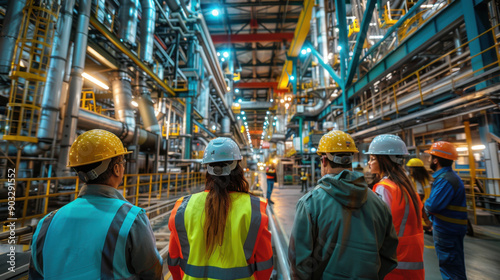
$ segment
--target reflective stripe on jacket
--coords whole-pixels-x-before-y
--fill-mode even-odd
[[[56,211],[52,212],[41,220],[33,236],[32,249],[32,263],[37,272],[45,279],[128,279],[133,276],[128,270],[126,260],[126,245],[129,232],[138,214],[145,211],[125,201],[117,199],[94,196],[86,196],[77,199]],[[97,224],[95,217],[100,217]]]
[[[208,258],[206,253],[204,225],[205,217],[205,202],[209,191],[206,191],[181,198],[177,202],[172,212],[169,220],[170,238],[168,259],[167,260],[170,272],[175,280],[182,279],[206,278],[213,279],[269,279],[272,271],[272,257],[271,234],[268,230],[268,217],[265,212],[267,205],[265,200],[245,193],[233,192],[229,193],[231,201],[225,227],[224,240],[221,246],[216,246],[212,255]]]
[[[462,180],[459,177],[450,167],[443,167],[432,175],[435,179],[433,183],[430,198],[425,202],[426,211],[430,214],[430,218],[433,223],[435,229],[443,233],[452,234],[465,234],[467,226],[467,214],[465,190]]]
[[[387,275],[385,279],[424,279],[425,276],[423,259],[424,237],[422,229],[421,216],[422,203],[420,202],[420,198],[416,195],[418,202],[420,211],[416,212],[412,201],[407,191],[400,188],[393,182],[388,179],[384,179],[375,185],[373,189],[376,193],[378,188],[385,188],[393,198],[389,206],[392,213],[394,226],[399,240],[397,251],[398,264],[397,268]]]

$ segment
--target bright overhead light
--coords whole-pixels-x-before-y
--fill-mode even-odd
[[[219,12],[218,9],[213,9],[211,13],[212,13],[212,15],[216,17],[219,16]]]
[[[131,103],[131,105],[137,108],[138,107],[138,103],[134,100],[132,100]]]
[[[306,55],[307,53],[308,52],[304,49],[302,49],[301,52],[302,55]]]
[[[312,49],[308,48],[305,50],[309,53],[312,51],[310,50]]]
[[[290,76],[290,80],[294,81],[293,80],[296,78],[294,76]]]
[[[381,39],[385,36],[381,35],[371,35],[370,34],[369,39]]]
[[[242,101],[242,99],[238,99],[238,103],[241,103]]]
[[[316,148],[314,147],[312,147],[311,150],[311,152],[314,152],[312,153],[316,152]]]
[[[221,61],[224,62],[226,60],[223,58],[221,58]]]
[[[229,53],[226,51],[222,53],[224,54],[222,55],[226,58],[229,57]]]
[[[241,111],[241,115],[245,115],[245,112],[243,111]]]
[[[216,125],[213,125],[212,128],[212,130],[216,130]]]
[[[220,52],[217,52],[217,56],[220,56]]]
[[[474,145],[476,146],[472,146],[472,150],[483,150],[485,149],[485,145]]]
[[[338,51],[341,51],[342,50],[342,46],[338,45],[337,48]]]
[[[240,90],[239,89],[235,89],[235,93],[239,93]]]
[[[246,117],[243,117],[243,120],[246,120]]]
[[[266,114],[270,114],[270,111],[267,111]]]
[[[231,89],[228,85],[227,87],[227,91],[230,91]]]
[[[107,85],[90,75],[84,72],[82,75],[82,77],[83,77],[96,85],[97,85],[102,88],[106,90],[110,89],[109,88]]]
[[[270,99],[270,102],[274,102],[274,99]]]

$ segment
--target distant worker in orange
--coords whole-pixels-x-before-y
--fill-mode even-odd
[[[267,204],[265,200],[249,194],[249,185],[244,176],[243,170],[239,163],[242,158],[239,147],[232,139],[221,137],[213,140],[207,145],[202,163],[207,165],[206,186],[205,191],[184,197],[177,201],[171,214],[168,225],[171,232],[167,262],[174,280],[187,279],[246,279],[269,280],[273,267],[273,254],[271,242],[271,234],[268,229],[268,217],[266,213]]]
[[[414,190],[412,184],[403,167],[404,159],[403,157],[408,154],[407,148],[405,144],[398,136],[386,134],[377,136],[370,144],[367,154],[371,155],[369,163],[371,173],[380,175],[381,180],[373,186],[373,191],[378,194],[389,207],[391,211],[394,225],[399,241],[397,250],[398,266],[392,272],[387,275],[385,279],[425,279],[423,258],[424,242],[424,238],[422,228],[422,204],[419,197]]]
[[[117,189],[123,180],[125,169],[125,155],[129,153],[117,136],[110,132],[98,128],[81,134],[70,147],[69,166],[74,169],[85,184],[81,189],[77,199],[45,216],[38,224],[32,240],[29,279],[158,279],[162,279],[162,259],[157,250],[154,235],[144,209],[130,204]]]
[[[292,279],[382,279],[397,265],[396,250],[398,242],[388,207],[367,186],[362,173],[352,171],[352,162],[354,153],[358,153],[355,143],[350,135],[341,131],[335,130],[324,135],[320,140],[317,152],[321,157],[321,173],[322,177],[315,188],[300,198],[296,207],[296,213],[289,245],[288,256],[290,262]]]
[[[269,203],[274,204],[274,201],[271,200],[271,195],[273,190],[274,184],[275,183],[277,179],[275,166],[274,165],[270,165],[270,167],[268,167],[266,171],[267,183],[267,187],[266,196],[268,200]]]
[[[443,279],[467,279],[464,258],[464,239],[467,228],[467,213],[465,189],[463,182],[457,174],[452,169],[453,161],[458,160],[458,154],[454,145],[448,142],[440,141],[432,144],[431,149],[424,152],[431,155],[430,162],[430,168],[434,171],[433,176],[434,180],[432,186],[430,196],[425,203],[425,208],[433,224],[433,235],[436,251],[439,261],[440,271]]]

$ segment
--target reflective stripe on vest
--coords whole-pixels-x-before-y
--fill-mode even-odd
[[[184,198],[175,215],[175,226],[179,240],[182,254],[182,258],[176,258],[172,259],[169,254],[167,257],[167,262],[169,266],[180,266],[183,272],[187,275],[198,278],[229,279],[237,279],[250,277],[257,271],[267,270],[273,266],[273,262],[272,257],[267,261],[252,263],[245,266],[225,268],[214,266],[200,266],[188,263],[191,248],[190,247],[185,221],[186,210],[191,197],[190,195]],[[251,210],[250,225],[243,247],[244,256],[247,262],[252,258],[261,223],[262,215],[260,208],[260,198],[249,195]],[[195,194],[198,195],[205,195],[205,193]]]
[[[404,232],[407,224],[410,210],[410,204],[408,195],[404,189],[402,189],[403,196],[405,202],[404,213],[399,229],[398,238],[404,237]],[[398,265],[397,265],[396,269],[405,270],[420,270],[424,269],[423,258],[422,261],[418,262],[398,261]],[[391,190],[399,187],[392,182],[388,182],[383,180],[376,184],[388,186]],[[399,255],[398,258],[399,260]]]
[[[33,237],[32,256],[34,267],[45,278],[65,278],[71,275],[72,279],[125,279],[132,276],[128,270],[126,260],[126,244],[130,230],[137,216],[143,209],[121,200],[110,198],[91,196],[84,196],[84,198],[79,198],[58,210],[57,215],[53,211],[41,221]],[[65,259],[71,259],[72,267],[65,266],[61,267],[61,262]],[[63,237],[65,241],[62,248],[54,248],[54,244],[59,244]],[[50,262],[44,263],[43,258],[44,253],[50,255]],[[97,224],[92,217],[98,217],[102,219]],[[82,236],[77,240],[70,240],[75,236]],[[75,252],[71,256],[65,255],[69,252]],[[88,242],[88,250],[85,251],[85,247]],[[99,249],[100,259],[97,254]]]
[[[398,262],[397,269],[410,270],[417,270],[424,269],[424,263],[422,262]]]

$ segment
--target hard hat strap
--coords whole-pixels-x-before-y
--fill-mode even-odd
[[[232,170],[234,170],[235,169],[237,165],[237,161],[236,160],[231,163],[231,164],[223,166],[211,166],[209,163],[207,166],[207,171],[210,175],[217,176],[226,176],[230,174]]]
[[[353,160],[353,156],[352,154],[348,155],[344,155],[340,156],[336,154],[326,153],[328,159],[333,162],[337,164],[345,165],[346,164],[351,164]]]
[[[400,155],[389,155],[390,158],[394,163],[402,165],[404,162],[404,158]]]
[[[90,181],[94,180],[97,178],[107,170],[109,165],[111,161],[111,157],[101,162],[101,164],[95,168],[87,172],[79,171],[78,174],[79,178],[86,183]]]

